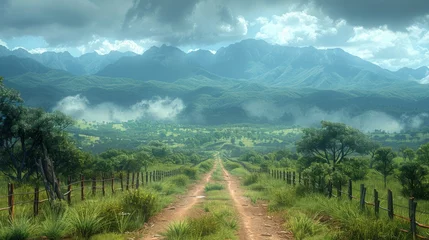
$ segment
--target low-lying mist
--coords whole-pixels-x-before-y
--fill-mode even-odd
[[[343,109],[332,111],[325,111],[317,107],[312,107],[307,109],[303,109],[294,105],[281,108],[272,103],[264,101],[255,101],[243,105],[243,108],[249,117],[256,118],[262,118],[270,121],[274,121],[286,117],[291,121],[293,125],[297,125],[303,127],[319,126],[321,120],[336,122],[341,122],[365,132],[372,132],[376,130],[380,130],[391,133],[411,128],[419,128],[429,116],[427,113],[423,113],[411,116],[403,114],[399,119],[380,111],[374,111],[370,110],[358,115],[353,114],[350,110]]]
[[[129,107],[122,107],[112,103],[103,103],[95,105],[91,105],[87,98],[83,96],[78,95],[74,96],[70,96],[66,97],[57,103],[53,110],[57,110],[76,119],[87,120],[85,121],[108,122],[125,122],[131,120],[143,119],[160,120],[174,120],[177,116],[180,113],[184,110],[185,106],[182,100],[177,98],[175,99],[171,99],[167,97],[163,98],[159,97],[149,100],[143,100]]]

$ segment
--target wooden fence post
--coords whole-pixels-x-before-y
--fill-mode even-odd
[[[417,236],[416,237],[417,231],[416,218],[416,214],[417,202],[415,202],[413,197],[412,196],[409,200],[409,209],[410,227],[410,232],[412,235],[413,240],[415,240]]]
[[[153,172],[150,172],[149,175],[149,181],[152,182],[153,181],[153,177],[152,179]]]
[[[82,174],[81,176],[81,200],[84,201],[85,199],[84,193],[84,189],[85,185],[83,184],[85,184],[84,180],[84,176]]]
[[[362,185],[361,183],[360,188],[360,206],[361,210],[364,210],[365,208],[365,203],[366,189],[363,183]]]
[[[71,186],[72,181],[71,176],[68,177],[68,181],[67,196],[67,201],[70,206],[71,204],[71,198],[72,184]]]
[[[349,200],[352,200],[353,198],[353,194],[352,181],[353,180],[349,179],[348,186],[348,194]]]
[[[132,175],[131,188],[134,188],[135,186],[135,172],[133,172]]]
[[[129,188],[130,174],[131,173],[127,172],[126,181],[126,189],[128,192]]]
[[[146,184],[147,186],[149,181],[148,176],[149,176],[147,171],[146,170],[145,175]]]
[[[33,214],[35,218],[37,216],[39,211],[38,207],[39,203],[39,188],[40,187],[36,186],[34,191],[34,195],[33,210]]]
[[[92,180],[92,195],[95,196],[96,194],[96,177],[93,177]]]
[[[102,194],[104,198],[105,195],[105,178],[103,173],[102,178]]]
[[[9,183],[8,186],[8,200],[9,214],[10,220],[13,220],[14,216],[14,185],[13,183]]]
[[[114,174],[112,174],[111,179],[111,189],[112,195],[113,195],[115,191],[114,188],[115,177]]]
[[[337,194],[338,198],[341,198],[342,196],[342,182],[340,181],[337,186]]]
[[[331,179],[328,183],[328,198],[332,198],[332,182]]]
[[[295,182],[295,172],[292,172],[292,183],[294,187],[296,183]]]
[[[390,219],[393,219],[394,215],[393,200],[393,195],[391,190],[388,190],[388,215]]]
[[[121,171],[120,176],[120,183],[121,191],[124,191],[123,182],[123,174]]]
[[[376,217],[379,217],[379,210],[380,204],[378,191],[375,188],[374,191],[374,201],[375,213]]]
[[[137,172],[136,175],[136,189],[140,188],[139,187],[139,183],[140,185],[139,180],[140,172]]]

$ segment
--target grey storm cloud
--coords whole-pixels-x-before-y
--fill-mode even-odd
[[[429,1],[425,0],[357,0],[318,0],[313,3],[319,7],[329,16],[334,19],[338,19],[339,18],[347,20],[350,25],[357,25],[365,27],[376,27],[386,25],[393,30],[403,30],[415,21],[416,19],[427,16],[429,13]]]
[[[357,26],[372,27],[385,25],[394,30],[401,30],[408,26],[415,20],[429,15],[429,0],[273,0],[61,0],[0,0],[0,37],[7,38],[29,35],[36,36],[41,36],[52,46],[64,45],[75,46],[91,40],[94,35],[121,40],[126,39],[139,39],[150,38],[157,41],[180,45],[185,44],[215,43],[222,41],[241,39],[247,32],[247,23],[242,20],[252,21],[262,14],[272,15],[285,13],[292,8],[297,9],[311,8],[315,11],[320,11],[334,20],[344,19],[351,25]]]

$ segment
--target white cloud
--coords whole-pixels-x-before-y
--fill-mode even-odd
[[[142,54],[149,46],[153,45],[155,42],[148,39],[138,40],[140,41],[128,40],[117,40],[113,41],[95,36],[93,40],[84,45],[80,46],[77,48],[82,54],[94,51],[101,55],[109,54],[112,51],[118,51],[123,52],[130,51],[138,54]]]
[[[347,41],[348,46],[344,48],[347,51],[362,58],[377,64],[382,67],[394,70],[403,67],[410,67],[415,68],[429,64],[429,58],[426,54],[429,50],[429,32],[428,30],[417,25],[414,25],[407,28],[405,32],[395,32],[389,29],[385,26],[368,29],[361,27],[353,27],[353,35]]]
[[[8,47],[6,43],[7,42],[5,42],[0,39],[0,45],[3,45],[4,47]]]
[[[311,43],[315,43],[318,38],[324,35],[336,35],[337,33],[335,22],[328,18],[319,18],[304,11],[287,12],[281,16],[275,15],[270,19],[263,17],[256,18],[256,20],[261,26],[260,31],[256,34],[256,38],[263,39],[281,45],[305,45]],[[340,28],[343,23],[344,22],[338,22]]]
[[[143,100],[129,107],[121,107],[112,103],[103,103],[96,105],[91,105],[86,97],[78,95],[74,96],[68,96],[57,103],[53,110],[58,110],[76,119],[82,119],[87,121],[108,122],[122,122],[145,118],[145,119],[162,120],[173,120],[184,110],[185,106],[182,100],[177,98],[176,99],[164,98],[155,98],[151,100]]]

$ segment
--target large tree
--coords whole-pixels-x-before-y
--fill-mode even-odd
[[[422,163],[426,165],[429,165],[429,143],[427,143],[420,146],[416,153],[417,153],[417,159]]]
[[[336,123],[325,121],[321,121],[321,128],[308,128],[303,130],[304,135],[301,140],[296,143],[297,151],[308,157],[315,157],[321,159],[331,166],[333,170],[335,170],[335,166],[343,161],[348,156],[354,153],[365,154],[368,150],[369,140],[366,135],[358,130],[346,125],[342,123]]]
[[[395,154],[392,150],[392,148],[384,147],[377,149],[376,153],[375,154],[375,169],[383,175],[384,182],[384,186],[386,189],[387,183],[387,177],[392,174],[393,174],[395,168],[394,163]]]
[[[0,77],[0,166],[3,173],[11,179],[18,182],[24,182],[29,180],[33,175],[42,179],[50,201],[53,201],[58,198],[63,198],[59,187],[52,156],[57,156],[61,154],[61,149],[67,138],[63,130],[72,123],[71,119],[60,113],[47,113],[40,109],[29,108],[22,105],[23,102],[19,95],[16,91],[6,88]]]

